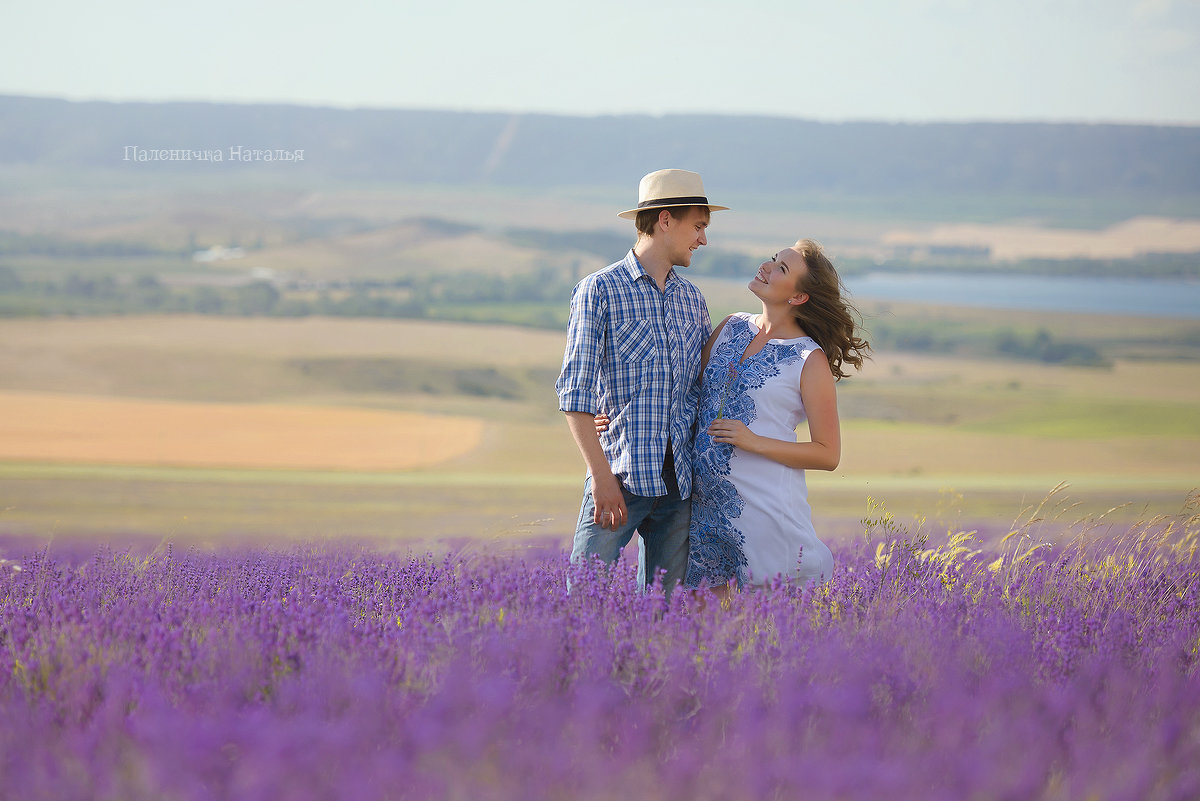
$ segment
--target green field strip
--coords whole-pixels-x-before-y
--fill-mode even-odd
[[[1200,445],[1200,407],[1195,403],[1101,399],[1068,398],[1058,399],[1020,406],[984,422],[973,422],[960,426],[961,430],[988,434],[1019,435],[1064,439],[1087,438],[1158,437],[1193,439]]]
[[[440,487],[549,487],[582,486],[584,471],[565,473],[520,472],[490,473],[458,471],[330,471],[267,469],[246,469],[21,462],[0,462],[0,479],[40,479],[115,480],[212,483]],[[921,490],[1050,489],[1064,481],[1077,490],[1178,490],[1186,492],[1200,487],[1200,475],[1154,474],[1133,475],[1057,473],[925,473],[909,475],[807,472],[808,486],[823,491]]]
[[[584,477],[582,469],[575,473],[507,472],[472,472],[311,470],[223,468],[21,462],[0,462],[0,479],[68,479],[154,481],[170,483],[192,482],[205,483],[222,483],[391,486],[538,487],[582,486]]]
[[[825,492],[859,491],[864,489],[869,492],[964,490],[1035,490],[1046,494],[1061,483],[1066,483],[1068,491],[1098,491],[1111,492],[1127,489],[1132,492],[1149,490],[1189,492],[1200,488],[1200,472],[1191,476],[1168,474],[1136,475],[1037,473],[1005,474],[1001,473],[957,474],[877,475],[829,476],[809,472],[806,477],[809,488]]]

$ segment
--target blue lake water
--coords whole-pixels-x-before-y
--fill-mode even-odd
[[[874,273],[848,278],[844,281],[854,299],[888,300],[1003,309],[1024,309],[1188,318],[1200,319],[1200,280],[1095,278],[1081,276],[1055,277],[1020,275],[985,275],[921,273],[905,274]]]

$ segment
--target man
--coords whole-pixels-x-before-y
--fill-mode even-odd
[[[637,530],[640,535],[638,577],[648,587],[661,569],[666,593],[685,576],[687,565],[694,420],[699,392],[701,350],[710,332],[710,316],[700,291],[674,269],[689,266],[693,252],[704,244],[711,211],[727,209],[708,202],[699,174],[673,169],[651,172],[640,181],[638,207],[617,215],[635,221],[639,238],[624,259],[584,278],[573,292],[563,367],[555,389],[588,471],[571,557],[573,562],[596,556],[612,564]],[[606,431],[598,436],[593,417],[600,410],[611,418]]]

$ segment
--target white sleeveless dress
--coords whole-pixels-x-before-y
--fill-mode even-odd
[[[800,392],[800,378],[805,359],[820,347],[809,337],[770,340],[758,353],[741,363],[740,358],[758,331],[751,313],[737,313],[728,320],[714,344],[703,376],[695,446],[689,564],[685,585],[690,587],[715,586],[736,578],[739,589],[780,576],[806,583],[831,577],[834,559],[828,547],[818,539],[812,522],[804,471],[711,440],[706,429],[719,416],[743,421],[755,434],[795,442],[795,429],[806,417]]]

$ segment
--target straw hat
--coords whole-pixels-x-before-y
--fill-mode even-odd
[[[694,172],[677,169],[663,169],[644,175],[639,184],[639,200],[637,208],[621,212],[617,215],[623,219],[634,220],[639,212],[648,209],[699,205],[708,207],[710,211],[727,210],[728,207],[710,204],[706,196],[700,175]]]

